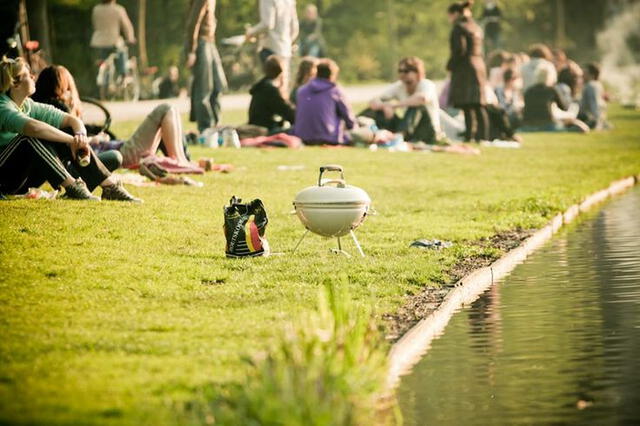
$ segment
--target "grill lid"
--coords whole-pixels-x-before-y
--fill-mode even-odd
[[[318,181],[318,185],[305,188],[297,194],[294,200],[294,206],[302,206],[311,204],[318,205],[370,205],[371,199],[365,191],[358,187],[346,184],[341,166],[333,165],[320,167],[320,173]],[[325,171],[338,171],[341,175],[341,179],[323,179],[322,176]]]

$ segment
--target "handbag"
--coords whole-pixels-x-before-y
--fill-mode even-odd
[[[270,254],[269,244],[264,236],[268,222],[267,215],[263,204],[260,199],[255,199],[248,203],[242,203],[242,200],[233,196],[230,200],[229,205],[224,207],[224,230],[226,241],[226,247],[225,251],[226,257],[231,258],[267,256]]]

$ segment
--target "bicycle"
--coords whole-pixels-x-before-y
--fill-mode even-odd
[[[246,89],[252,85],[259,77],[261,68],[258,53],[257,44],[255,40],[251,41],[247,41],[244,35],[237,35],[231,37],[220,39],[220,52],[222,65],[226,75],[230,90],[241,90]]]
[[[140,97],[140,78],[137,63],[137,58],[134,56],[129,57],[126,62],[124,75],[120,75],[117,70],[116,63],[117,58],[123,51],[128,52],[127,46],[123,46],[115,49],[108,57],[100,62],[96,78],[96,82],[99,89],[100,100],[113,100],[138,101]]]

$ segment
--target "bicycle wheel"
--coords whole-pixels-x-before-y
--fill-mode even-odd
[[[93,135],[102,132],[109,132],[109,128],[111,123],[111,117],[109,111],[98,101],[92,98],[81,98],[82,106],[82,119],[87,129],[89,135]]]
[[[138,101],[140,97],[140,80],[138,71],[137,64],[135,57],[131,57],[129,60],[129,68],[128,72],[123,81],[123,99],[126,101]]]

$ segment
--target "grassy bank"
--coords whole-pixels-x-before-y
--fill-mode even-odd
[[[170,424],[182,420],[187,401],[199,398],[207,383],[214,390],[243,380],[245,368],[240,356],[265,348],[284,323],[314,307],[318,288],[327,281],[346,286],[356,304],[371,305],[378,315],[396,310],[408,295],[447,281],[447,271],[460,260],[473,255],[499,256],[499,249],[470,243],[508,229],[541,227],[554,214],[615,179],[640,172],[640,113],[615,109],[611,115],[617,130],[583,136],[572,134],[530,134],[521,150],[484,148],[480,157],[443,154],[373,152],[353,149],[255,150],[193,149],[194,156],[213,156],[217,162],[233,163],[237,168],[232,174],[208,174],[201,178],[205,187],[158,187],[130,188],[146,202],[142,205],[56,201],[0,201],[0,422]],[[343,164],[348,182],[366,189],[379,215],[370,217],[357,232],[367,259],[336,257],[327,250],[336,243],[309,235],[295,256],[288,253],[304,230],[290,213],[295,193],[316,181],[318,166],[330,163]],[[270,218],[267,235],[276,256],[245,261],[225,259],[221,208],[232,195],[263,200]],[[436,238],[455,242],[453,247],[436,253],[407,248],[417,238]],[[304,165],[303,171],[278,171],[278,165]],[[114,130],[126,134],[125,125]],[[355,252],[348,241],[345,249]]]

